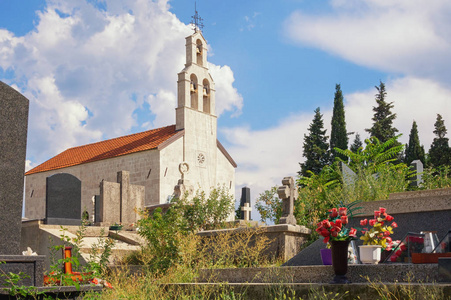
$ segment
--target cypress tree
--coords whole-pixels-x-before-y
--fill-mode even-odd
[[[303,155],[306,159],[305,159],[304,163],[300,163],[301,170],[299,174],[306,177],[310,176],[308,170],[315,174],[319,174],[323,167],[327,165],[330,159],[329,152],[328,150],[329,146],[327,142],[326,130],[324,128],[323,116],[320,112],[319,106],[315,111],[315,115],[312,122],[309,127],[308,131],[308,135],[304,134]]]
[[[358,149],[364,146],[363,145],[363,144],[360,138],[360,137],[359,133],[356,133],[355,138],[352,145],[350,147],[350,151],[354,152],[352,153],[357,153]]]
[[[397,129],[392,126],[393,120],[396,119],[396,114],[391,112],[391,110],[393,107],[393,102],[388,103],[385,101],[387,93],[385,90],[385,85],[381,81],[379,86],[375,86],[378,92],[375,96],[377,106],[373,107],[374,115],[372,119],[373,121],[373,126],[369,129],[364,129],[371,134],[369,136],[375,136],[381,143],[385,143],[388,140],[396,136]],[[394,146],[399,145],[398,141]]]
[[[333,112],[331,123],[330,152],[331,150],[331,162],[334,162],[335,157],[339,157],[343,160],[347,159],[346,157],[335,152],[334,149],[336,147],[343,150],[346,150],[348,146],[348,138],[346,128],[345,114],[343,101],[343,97],[341,89],[340,84],[336,84],[336,89],[334,97],[334,101]]]
[[[429,153],[430,164],[434,167],[446,166],[451,164],[451,150],[449,146],[449,139],[445,137],[447,130],[445,126],[444,121],[441,115],[437,113],[437,118],[434,125],[436,129],[432,132],[437,136],[433,141],[430,148]]]
[[[415,160],[420,160],[424,165],[425,163],[425,154],[424,147],[420,144],[417,125],[415,121],[413,121],[413,122],[409,137],[409,141],[407,145],[406,144],[405,158],[404,162],[409,166],[411,162]]]

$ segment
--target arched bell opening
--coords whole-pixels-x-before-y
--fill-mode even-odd
[[[197,64],[201,66],[203,66],[203,45],[201,40],[199,38],[196,42],[196,52]]]
[[[198,110],[199,105],[198,100],[198,83],[197,78],[195,74],[191,74],[190,79],[190,91],[191,107],[194,109]]]
[[[206,79],[204,79],[203,82],[203,111],[206,113],[210,113],[211,111],[210,104],[211,106],[210,99],[210,95],[211,91],[209,81]]]

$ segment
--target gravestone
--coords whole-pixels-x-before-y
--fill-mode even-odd
[[[46,224],[69,225],[81,225],[81,181],[76,177],[67,173],[58,173],[46,178]]]
[[[279,224],[286,224],[295,225],[297,224],[296,220],[294,216],[294,201],[298,196],[298,192],[293,177],[284,177],[282,181],[283,185],[279,187],[277,191],[279,197],[284,202],[282,203],[283,209],[282,216],[279,221]]]
[[[25,97],[12,88],[0,81],[0,170],[2,178],[0,182],[0,255],[5,254],[20,254],[21,225],[22,206],[26,152],[28,113],[29,102]]]
[[[355,172],[351,169],[350,169],[348,165],[343,162],[340,162],[340,166],[342,173],[344,184],[348,186],[352,186],[354,185],[356,180],[357,180],[357,176]]]
[[[96,219],[95,223],[102,226],[110,226],[117,223],[121,223],[127,228],[136,223],[140,219],[139,210],[144,209],[145,186],[131,185],[129,179],[131,174],[127,171],[121,171],[117,173],[117,182],[112,182],[102,181],[100,184],[100,196],[96,198]]]
[[[20,255],[22,205],[23,201],[24,173],[25,168],[28,116],[29,101],[22,95],[11,87],[0,81],[0,173],[2,177],[0,181],[0,261],[5,263],[0,264],[0,273],[7,274],[10,272],[16,273],[23,272],[28,277],[16,283],[19,286],[23,284],[39,286],[43,286],[43,269],[45,256],[27,256]],[[0,286],[4,285],[4,278],[0,278]]]
[[[416,186],[416,187],[420,186],[423,181],[422,179],[423,167],[421,160],[413,160],[410,166],[411,170],[415,172],[410,178],[411,182],[410,183],[411,186]]]
[[[246,220],[245,218],[245,216],[247,209],[243,210],[244,207],[246,207],[246,203],[248,203],[248,206],[250,210],[248,213],[248,218],[247,220],[251,220],[251,203],[250,192],[250,188],[246,187],[243,187],[240,201],[240,206],[241,210],[240,217],[241,220]]]

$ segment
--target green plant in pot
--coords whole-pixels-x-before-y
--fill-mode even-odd
[[[362,233],[364,234],[359,238],[363,241],[363,245],[359,246],[361,262],[365,264],[377,264],[381,259],[381,254],[382,250],[391,251],[394,244],[389,234],[393,234],[393,229],[397,227],[397,223],[393,221],[394,217],[388,215],[385,208],[380,207],[379,210],[374,212],[374,219],[365,219],[360,221],[361,226],[371,226],[371,228],[367,227],[364,227]]]
[[[350,217],[352,217],[352,212],[358,208],[352,208],[356,202],[351,203],[353,204],[337,208],[333,208],[329,210],[328,218],[318,223],[316,231],[324,238],[324,243],[328,243],[331,247],[332,257],[332,265],[334,269],[335,276],[333,281],[330,283],[337,283],[341,284],[345,283],[349,283],[349,281],[346,277],[348,261],[348,250],[349,244],[352,239],[356,239],[357,230],[353,228],[347,228],[345,227],[348,223]]]

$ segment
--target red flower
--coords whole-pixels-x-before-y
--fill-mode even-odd
[[[323,242],[326,243],[329,241],[330,237],[328,236],[324,238]]]
[[[331,218],[336,218],[338,215],[337,209],[336,208],[332,208],[332,209],[328,211],[331,212],[330,215]]]
[[[397,228],[398,226],[396,222],[394,222],[390,225],[394,228]]]
[[[390,222],[391,221],[395,218],[390,215],[387,215],[386,218],[386,220]]]
[[[326,228],[330,228],[331,226],[330,222],[327,220],[323,220],[322,222],[322,226]]]
[[[391,234],[390,233],[389,231],[385,231],[384,234],[385,237],[387,237]]]
[[[392,262],[396,262],[396,261],[398,257],[394,255],[392,255],[390,259]]]
[[[388,236],[386,238],[386,242],[390,244],[392,243],[392,238]]]
[[[351,228],[349,232],[349,236],[354,236],[355,238],[357,231],[357,230],[353,228]]]
[[[348,217],[346,216],[341,216],[341,221],[343,225],[346,225],[348,222]]]
[[[370,221],[369,219],[369,224],[370,226],[374,226],[376,222],[376,220],[375,219],[371,219]]]
[[[324,237],[326,237],[330,235],[330,232],[327,230],[323,228],[319,234],[323,236]]]
[[[346,216],[347,212],[347,208],[345,207],[340,207],[339,210],[339,215],[342,216]]]
[[[360,220],[360,225],[362,226],[366,226],[368,222],[368,220],[366,219],[362,220]]]
[[[401,244],[400,247],[400,248],[402,251],[406,251],[407,249],[406,245],[405,244]]]
[[[335,219],[335,226],[336,226],[341,229],[342,225],[342,220],[341,219],[337,219],[336,221]]]
[[[381,207],[380,206],[379,210],[381,214],[385,214],[386,213],[386,209]]]
[[[400,250],[398,250],[394,253],[398,256],[400,256],[402,253],[402,251]]]
[[[337,237],[338,235],[338,231],[332,231],[331,234],[332,237]]]
[[[381,213],[380,211],[374,211],[375,220],[376,219],[379,217],[380,217]]]

